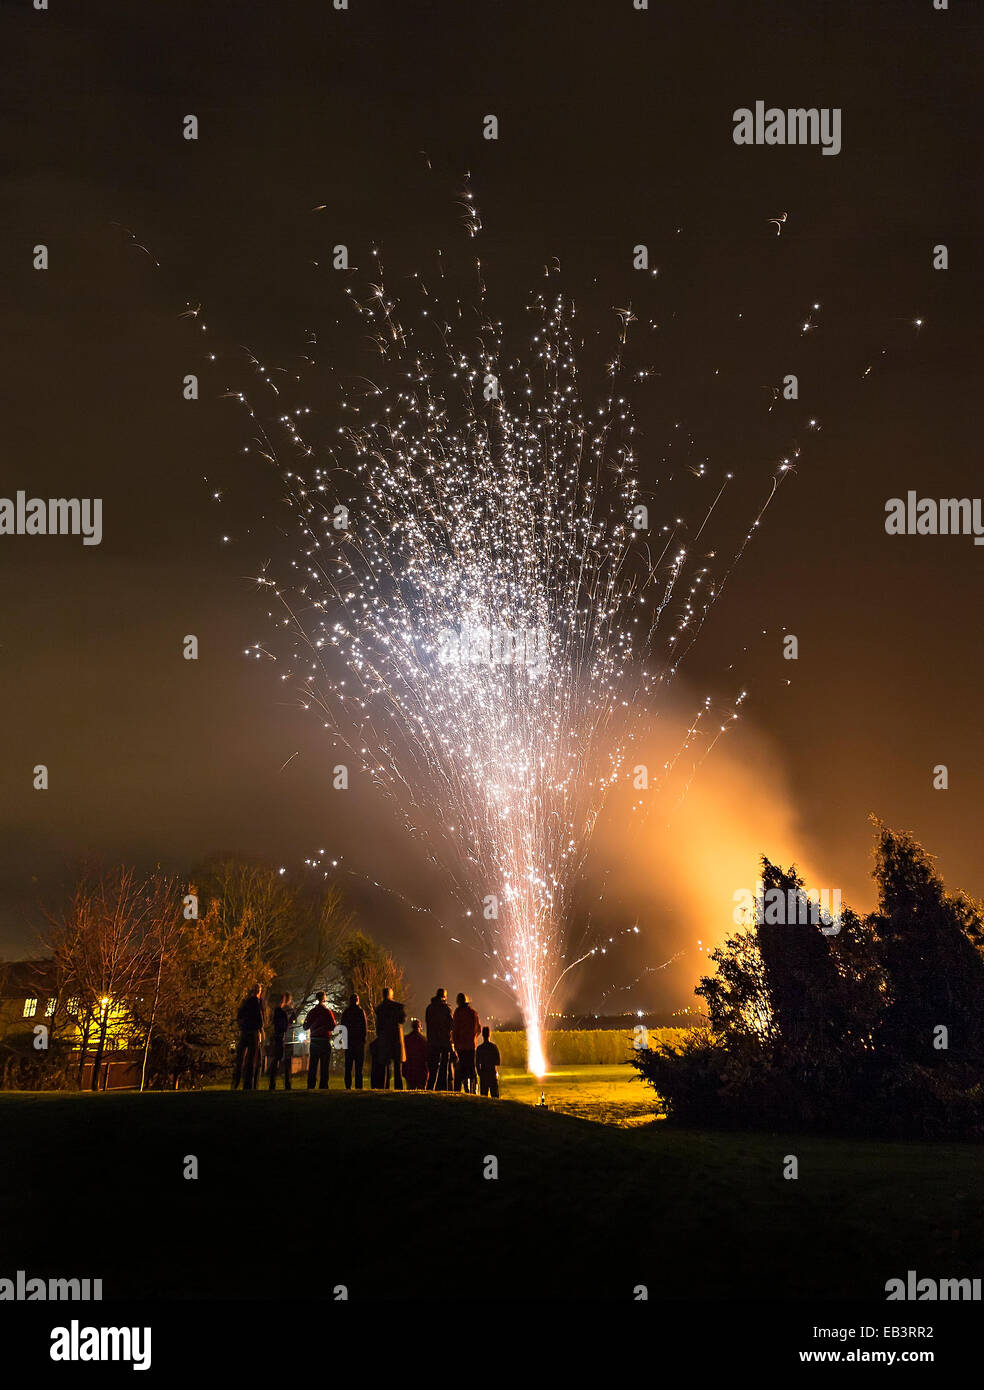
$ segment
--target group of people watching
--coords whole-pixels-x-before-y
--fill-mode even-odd
[[[411,1018],[409,1032],[405,1033],[406,1007],[394,999],[389,986],[374,1009],[375,1037],[368,1045],[371,1088],[385,1090],[422,1089],[473,1093],[498,1098],[500,1053],[465,994],[459,993],[452,1013],[445,988],[438,989],[425,1010],[425,1033],[418,1018]],[[363,1090],[369,1023],[358,994],[352,995],[338,1022],[322,990],[301,1024],[309,1038],[308,1090],[329,1088],[332,1052],[344,1052],[344,1088]],[[265,1025],[262,986],[257,985],[242,1003],[237,1016],[240,1034],[236,1049],[232,1088],[254,1089],[259,1081]],[[284,1089],[291,1089],[294,1028],[299,1016],[288,992],[273,1010],[272,1036],[267,1048],[269,1089],[276,1089],[277,1072],[283,1068]]]

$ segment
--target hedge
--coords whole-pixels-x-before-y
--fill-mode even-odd
[[[635,1036],[631,1030],[598,1029],[594,1030],[548,1030],[545,1036],[545,1048],[548,1064],[551,1068],[569,1065],[610,1065],[629,1061]],[[526,1067],[526,1037],[525,1030],[497,1031],[492,1037],[500,1052],[503,1067]],[[691,1030],[682,1028],[650,1028],[647,1033],[650,1046],[657,1041],[678,1050]]]

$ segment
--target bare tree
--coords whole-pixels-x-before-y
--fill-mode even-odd
[[[357,993],[367,1014],[370,1031],[374,1032],[374,1009],[383,997],[383,988],[393,987],[394,997],[405,1002],[406,978],[403,968],[386,948],[359,931],[349,934],[339,953],[338,964],[343,979],[345,992]]]
[[[138,998],[152,988],[162,921],[170,906],[180,902],[170,881],[158,874],[142,880],[133,868],[122,866],[101,873],[85,872],[77,884],[66,912],[54,922],[45,942],[53,957],[58,978],[78,989],[83,1035],[80,1082],[91,1030],[95,1029],[97,1041],[90,1088],[97,1091],[110,1023],[125,1027]]]
[[[346,909],[341,893],[333,887],[321,892],[302,896],[296,904],[296,930],[278,964],[278,978],[293,994],[298,1011],[313,998],[317,990],[325,989],[331,999],[338,999],[346,983],[339,961],[340,953],[352,930],[352,914]]]
[[[228,933],[239,932],[250,940],[258,959],[271,967],[280,986],[293,992],[299,1009],[321,987],[334,997],[345,984],[338,963],[340,949],[351,933],[352,918],[337,887],[303,884],[299,888],[275,868],[226,856],[208,863],[193,875],[206,912],[218,911],[220,923]]]
[[[140,1091],[146,1087],[148,1057],[160,1002],[166,967],[177,955],[184,923],[182,908],[183,898],[178,880],[157,876],[148,882],[148,914],[146,946],[153,959],[153,984],[149,1011],[142,1009],[146,1017],[141,1063]]]
[[[287,954],[297,935],[297,916],[295,894],[290,882],[275,868],[231,857],[227,857],[208,863],[193,875],[204,909],[209,903],[218,902],[222,923],[228,931],[239,930],[249,937],[259,958],[276,963]]]

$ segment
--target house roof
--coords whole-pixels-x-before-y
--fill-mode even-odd
[[[50,958],[39,958],[0,963],[0,997],[14,997],[52,992],[54,988],[54,961]]]

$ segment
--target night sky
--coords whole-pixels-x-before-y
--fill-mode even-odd
[[[687,660],[669,715],[679,723],[708,693],[726,704],[747,687],[743,718],[700,770],[686,801],[627,847],[617,822],[599,832],[592,891],[605,932],[639,921],[640,935],[587,974],[575,1002],[590,1010],[614,983],[625,1007],[682,1007],[702,966],[696,943],[720,940],[730,926],[731,890],[753,883],[756,853],[795,859],[859,907],[869,907],[870,813],[918,835],[953,886],[984,895],[977,812],[984,776],[979,690],[983,551],[965,537],[886,537],[885,499],[980,495],[980,14],[960,0],[938,13],[930,2],[693,5],[690,0],[519,3],[304,2],[127,5],[96,0],[52,0],[48,13],[0,2],[2,93],[3,495],[103,497],[104,541],[2,536],[0,955],[29,952],[38,912],[84,855],[182,870],[219,850],[259,855],[295,872],[322,846],[353,872],[341,879],[370,929],[406,960],[418,1004],[439,984],[476,992],[432,929],[368,877],[443,913],[450,900],[384,802],[355,786],[340,811],[319,726],[244,648],[268,635],[267,603],[248,578],[279,551],[276,487],[242,451],[249,434],[223,390],[243,380],[243,346],[272,361],[290,358],[315,326],[326,358],[343,371],[359,335],[328,252],[343,241],[362,284],[377,244],[393,283],[434,257],[473,258],[457,202],[468,172],[484,222],[480,250],[492,301],[513,316],[553,262],[595,342],[617,334],[616,304],[655,321],[646,350],[658,373],[636,402],[644,480],[709,460],[712,471],[735,470],[716,539],[733,547],[767,490],[782,440],[803,450]],[[731,112],[761,99],[771,106],[842,108],[842,149],[735,146]],[[185,304],[201,304],[218,363],[209,371]],[[799,374],[800,400],[767,406],[784,373]],[[656,278],[632,270],[634,244],[647,243]],[[799,661],[782,660],[781,630],[799,636]],[[202,399],[182,400],[185,373],[201,373]],[[199,635],[200,661],[181,659],[184,634]],[[35,763],[49,765],[51,790],[32,789]],[[933,791],[932,767],[948,764],[950,790]],[[49,246],[50,270],[31,268],[35,244]],[[181,138],[186,113],[199,116],[198,142]],[[486,113],[499,116],[499,140],[481,138]],[[932,269],[936,244],[948,245],[950,269]],[[658,977],[643,973],[680,950],[685,953]]]

